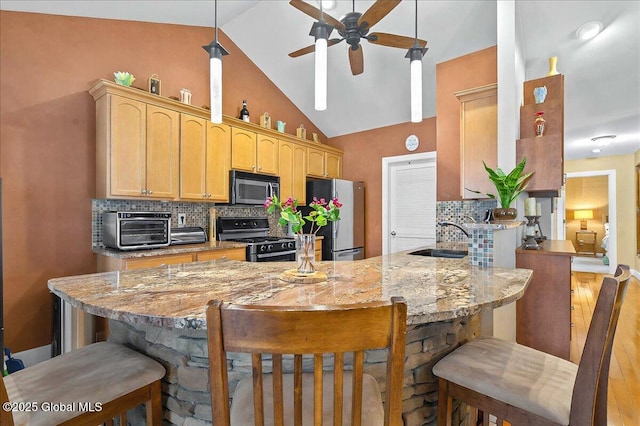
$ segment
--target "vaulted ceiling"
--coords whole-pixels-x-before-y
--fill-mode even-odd
[[[565,75],[565,158],[570,159],[635,153],[640,147],[640,1],[539,1],[517,0],[516,5],[516,29],[524,59],[526,80],[546,76],[549,56],[558,56],[558,70]],[[290,59],[288,53],[313,43],[313,38],[308,35],[314,20],[282,0],[219,0],[218,5],[218,25],[238,46],[327,136],[332,137],[409,121],[409,66],[405,50],[375,45],[363,41],[364,74],[352,76],[344,42],[329,48],[329,69],[328,110],[320,112],[313,109],[313,54]],[[423,60],[423,117],[435,116],[435,67],[438,63],[497,44],[497,7],[495,1],[478,0],[454,1],[418,0],[418,37],[427,40],[429,49]],[[70,15],[214,27],[214,0],[148,1],[22,1],[2,0],[1,9]],[[374,31],[398,34],[412,37],[414,33],[415,1],[404,0],[374,27]],[[603,21],[604,29],[600,35],[589,41],[578,40],[574,32],[581,24],[593,20]],[[609,134],[618,135],[600,154],[593,154],[591,138]],[[336,8],[327,12],[338,19],[354,7],[352,1],[338,0]],[[356,0],[355,11],[364,12],[374,3],[370,0]],[[306,0],[316,6],[316,0]]]

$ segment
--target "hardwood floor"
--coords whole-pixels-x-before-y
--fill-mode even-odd
[[[637,279],[632,277],[628,287],[626,298],[622,308],[615,338],[609,376],[608,399],[608,426],[635,426],[640,425],[640,283]],[[571,354],[571,361],[578,363],[580,358],[586,335],[603,275],[599,274],[582,272],[572,272],[572,287],[574,291],[572,298],[573,309],[572,320],[575,325],[572,329]]]

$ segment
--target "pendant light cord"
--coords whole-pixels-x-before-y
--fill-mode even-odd
[[[214,0],[214,23],[215,27],[214,42],[217,42],[218,38],[218,34],[217,17],[217,0]]]
[[[417,26],[418,19],[417,17],[417,13],[418,1],[416,0],[415,3],[415,44],[417,44],[417,33],[418,35]]]

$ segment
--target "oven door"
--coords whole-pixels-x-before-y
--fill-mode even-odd
[[[290,251],[276,252],[260,254],[256,254],[251,258],[246,260],[257,262],[276,262],[291,261],[295,261],[296,257],[295,249]]]

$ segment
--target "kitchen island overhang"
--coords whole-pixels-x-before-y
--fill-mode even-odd
[[[533,272],[526,269],[492,268],[469,265],[466,259],[449,259],[412,256],[402,252],[357,261],[339,262],[326,261],[317,263],[317,268],[329,276],[326,282],[311,284],[288,283],[279,279],[280,273],[294,267],[294,262],[254,263],[226,260],[217,260],[135,270],[100,273],[49,279],[48,284],[49,290],[75,307],[94,315],[134,323],[142,323],[172,328],[206,329],[205,310],[208,300],[218,299],[230,303],[268,305],[326,305],[381,301],[387,301],[393,296],[403,296],[408,304],[408,325],[449,320],[478,313],[482,309],[499,307],[513,302],[522,296]]]
[[[436,422],[438,383],[431,370],[434,363],[457,346],[480,335],[480,310],[495,308],[513,302],[522,296],[531,278],[532,270],[470,266],[465,259],[450,259],[415,256],[403,252],[364,260],[341,262],[318,262],[317,269],[327,273],[328,281],[315,284],[294,284],[279,280],[280,272],[295,267],[295,262],[259,263],[219,260],[120,272],[112,272],[52,279],[48,283],[50,290],[73,306],[95,315],[110,318],[110,341],[129,345],[161,362],[167,370],[163,383],[165,419],[182,425],[187,417],[197,422],[211,422],[205,311],[207,301],[215,299],[244,304],[277,305],[331,305],[388,300],[393,296],[404,296],[408,306],[405,372],[403,395],[403,418],[405,426],[432,424]],[[228,370],[232,388],[242,376],[251,374],[251,360],[243,354],[229,354]],[[374,351],[366,355],[365,371],[372,375],[384,390],[385,358]],[[130,419],[133,424],[141,423],[145,410],[138,410]]]

